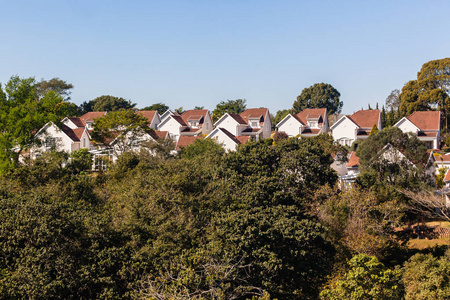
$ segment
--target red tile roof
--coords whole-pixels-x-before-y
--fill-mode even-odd
[[[359,126],[363,128],[370,128],[374,125],[378,126],[379,122],[380,114],[380,110],[359,110],[350,116],[346,116],[348,117]]]
[[[435,154],[435,156],[436,162],[440,162],[442,161],[446,162],[450,162],[450,154]]]
[[[81,141],[81,138],[85,130],[84,126],[83,128],[81,128],[73,129],[73,131],[77,137],[79,141],[80,139]]]
[[[316,117],[322,116],[322,123],[324,119],[326,114],[326,108],[317,108],[315,109],[306,109],[293,116],[297,118],[302,124],[306,125],[307,123],[307,118],[318,118]]]
[[[244,144],[249,141],[250,137],[251,136],[236,136],[236,139],[240,141],[241,144]]]
[[[346,166],[347,168],[358,167],[359,165],[359,157],[356,156],[356,152],[352,151],[349,160]]]
[[[158,138],[162,139],[166,139],[168,136],[168,131],[155,131],[155,132],[158,137]]]
[[[72,121],[77,127],[84,127],[85,125],[81,119],[77,117],[69,117],[68,119]]]
[[[181,114],[181,117],[186,124],[190,123],[187,121],[189,120],[199,120],[201,125],[202,124],[203,124],[205,118],[208,112],[208,110],[207,109],[204,109],[200,110],[188,110]],[[203,118],[201,121],[200,119],[203,117]]]
[[[268,109],[266,108],[249,108],[251,109],[247,109],[243,112],[240,115],[244,121],[248,124],[248,119],[255,118],[261,118],[259,123],[263,123],[265,121],[264,118],[266,115],[268,111]]]
[[[301,134],[303,135],[304,134],[310,134],[315,135],[320,134],[318,133],[322,130],[321,129],[317,129],[305,128],[302,132]]]
[[[80,120],[84,123],[88,122],[92,122],[96,118],[104,116],[107,113],[105,112],[89,112],[79,117]]]
[[[231,113],[227,113],[240,124],[244,125],[248,124],[247,121],[245,121],[239,114]]]
[[[410,121],[420,129],[425,131],[428,130],[439,130],[440,128],[440,112],[438,111],[416,111],[408,117],[406,118]]]
[[[175,115],[170,116],[173,117],[179,124],[183,126],[187,126],[186,122],[185,122],[181,116]]]
[[[182,148],[184,148],[192,144],[193,144],[196,139],[200,139],[204,137],[196,136],[180,136],[178,140],[176,148],[179,150]]]
[[[443,180],[445,182],[450,181],[450,169],[448,170],[447,171]]]
[[[137,115],[138,114],[148,119],[148,122],[151,123],[155,116],[157,112],[153,110],[151,111],[137,111]]]
[[[68,137],[74,141],[80,141],[80,140],[76,133],[72,129],[67,126],[63,124],[62,124],[60,128]],[[81,129],[84,130],[84,128]],[[78,130],[77,128],[76,130]]]

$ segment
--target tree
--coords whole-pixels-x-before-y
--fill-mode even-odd
[[[193,144],[187,146],[180,151],[179,156],[185,158],[189,159],[197,156],[201,156],[210,153],[215,153],[215,155],[222,156],[225,152],[222,146],[218,144],[215,140],[211,139],[199,139],[194,140]]]
[[[272,118],[273,122],[273,126],[275,126],[291,112],[291,110],[289,109],[285,109],[281,110],[278,110],[274,118]]]
[[[405,299],[408,300],[418,299],[431,300],[442,300],[450,298],[450,260],[447,254],[441,258],[434,257],[430,254],[416,254],[405,263],[404,267],[405,271],[403,277],[403,282],[405,286]]]
[[[62,96],[51,90],[41,97],[38,93],[34,78],[26,78],[22,79],[17,76],[13,76],[6,85],[4,89],[0,86],[0,126],[1,130],[0,137],[0,172],[3,172],[17,165],[19,157],[24,149],[30,147],[35,141],[34,137],[36,132],[47,122],[52,121],[56,123],[73,111],[73,104],[63,101]]]
[[[360,254],[353,257],[348,263],[350,270],[344,274],[342,279],[337,279],[332,285],[332,287],[321,292],[321,298],[329,300],[345,300],[350,299],[354,300],[375,299],[402,299],[403,293],[403,287],[401,283],[401,270],[397,269],[393,270],[387,268],[374,257],[363,254]]]
[[[400,92],[398,89],[394,89],[389,95],[386,99],[385,102],[386,108],[389,110],[393,109],[392,110],[396,111],[398,110],[400,106],[400,102],[399,97]]]
[[[293,113],[297,113],[307,108],[327,108],[328,114],[340,113],[343,105],[343,103],[340,99],[340,94],[332,85],[323,83],[317,83],[312,86],[308,88],[303,89],[301,94],[297,98],[293,105]]]
[[[372,128],[369,135],[371,135],[379,131],[379,130],[376,125],[375,123],[372,127]]]
[[[135,107],[137,105],[129,100],[125,100],[124,98],[111,96],[109,95],[104,95],[99,97],[98,97],[90,101],[90,103],[85,105],[83,104],[86,108],[91,108],[93,112],[94,111],[106,111],[110,112],[114,111],[131,109]]]
[[[159,102],[161,103],[157,103],[150,106],[145,107],[139,110],[142,110],[140,111],[146,110],[144,111],[152,110],[156,110],[160,115],[162,114],[169,109],[169,106],[165,105],[166,104]]]
[[[450,58],[441,59],[430,61],[424,64],[418,74],[416,80],[412,80],[405,84],[399,96],[400,104],[399,108],[403,115],[408,115],[417,110],[428,110],[437,109],[443,111],[444,115],[448,114],[450,110],[450,99],[449,95],[450,91]]]
[[[153,130],[148,127],[148,119],[136,113],[132,109],[125,110],[114,111],[94,120],[94,128],[91,135],[94,142],[104,144],[111,147],[117,158],[118,157],[125,152],[133,150],[135,147],[139,147],[142,141],[146,140],[145,134]]]
[[[233,100],[221,101],[218,105],[217,103],[216,107],[213,112],[213,122],[217,121],[220,117],[226,113],[232,113],[239,114],[244,111],[246,110],[246,100],[244,99],[235,99],[237,100]]]
[[[49,91],[53,91],[64,98],[65,101],[71,100],[70,99],[71,90],[75,87],[71,84],[65,81],[58,78],[53,78],[49,80],[48,81],[43,79],[35,84],[39,97],[42,97],[46,95]]]

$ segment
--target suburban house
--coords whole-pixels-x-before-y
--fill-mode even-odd
[[[417,111],[407,117],[404,117],[394,125],[399,128],[404,132],[411,132],[415,134],[419,139],[425,143],[427,149],[440,149],[440,127],[441,111]]]
[[[40,141],[40,145],[35,146],[30,149],[30,157],[35,158],[45,152],[51,150],[64,151],[68,153],[84,148],[91,149],[92,147],[91,139],[88,131],[93,128],[93,121],[97,118],[105,115],[107,112],[89,112],[79,117],[67,117],[62,120],[59,126],[52,122],[46,124],[36,133],[35,137]]]
[[[246,110],[240,114],[226,113],[214,124],[216,128],[223,128],[236,137],[243,136],[254,137],[256,140],[270,138],[271,133],[272,124],[268,108],[252,108]]]
[[[374,124],[380,130],[382,129],[381,116],[380,110],[360,110],[349,116],[347,115],[342,117],[335,123],[330,127],[334,140],[338,142],[342,145],[349,146],[356,140],[365,140],[369,135]]]
[[[302,136],[307,137],[316,136],[322,133],[328,133],[328,121],[327,112],[326,108],[318,108],[314,109],[306,109],[302,111],[297,114],[289,114],[279,122],[276,126],[279,132],[285,132],[289,137]]]
[[[193,144],[196,139],[201,139],[204,137],[200,136],[180,136],[176,143],[175,149],[178,151],[192,144]]]
[[[216,128],[205,138],[208,138],[215,139],[218,143],[222,145],[224,149],[228,152],[231,151],[235,151],[237,146],[246,142],[250,139],[250,136],[235,136],[226,129],[221,127],[217,128]]]
[[[138,111],[136,112],[137,114],[147,118],[148,120],[148,126],[151,128],[156,130],[160,122],[161,124],[161,119],[158,113],[159,112],[152,110],[154,111]]]
[[[208,110],[204,109],[202,110],[186,110],[183,114],[179,115],[173,114],[168,114],[161,122],[158,126],[158,130],[163,131],[168,131],[170,136],[174,141],[178,141],[181,136],[193,136],[206,135],[212,131],[213,127],[212,119]]]

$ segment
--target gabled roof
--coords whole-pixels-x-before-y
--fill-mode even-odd
[[[312,119],[315,120],[320,119],[321,116],[323,121],[318,123],[323,123],[324,118],[325,119],[327,111],[326,108],[316,108],[314,109],[305,109],[298,113],[299,114],[294,115],[302,124],[306,125],[308,119]]]
[[[230,117],[235,120],[238,124],[245,125],[247,125],[247,123],[239,114],[231,113],[226,113],[220,117],[214,124],[214,126],[216,126],[224,119],[228,117]]]
[[[103,117],[108,112],[89,112],[79,117],[80,120],[85,124],[87,122],[91,122],[97,118],[99,117]]]
[[[380,110],[360,110],[349,116],[348,117],[356,124],[360,127],[363,128],[370,128],[374,125],[378,126],[380,122]]]
[[[356,156],[356,152],[354,151],[352,151],[348,162],[346,166],[348,168],[359,167],[359,157]]]
[[[78,117],[68,117],[70,118],[66,118],[69,119],[75,126],[80,127],[84,127],[85,125],[85,123]]]
[[[405,123],[405,122],[410,124],[415,127],[417,131],[420,131],[420,128],[412,122],[406,117],[401,118],[395,125],[394,123],[394,126],[399,127],[401,123]]]
[[[178,115],[172,115],[168,117],[171,118],[172,118],[177,121],[180,125],[184,126],[188,126],[187,125],[182,117]],[[167,118],[166,119],[167,121]]]
[[[424,131],[429,130],[439,130],[440,128],[440,111],[416,111],[408,117],[406,118],[419,128]]]
[[[155,132],[158,137],[158,138],[163,139],[167,139],[169,136],[168,131],[155,131]]]
[[[184,148],[192,144],[193,144],[196,139],[201,139],[204,137],[196,136],[180,136],[177,142],[176,149],[179,150],[182,148]]]
[[[241,144],[240,140],[237,139],[234,135],[224,128],[219,127],[219,128],[214,129],[214,131],[209,134],[208,137],[212,135],[214,135],[215,132],[220,131],[222,132],[228,137],[235,143],[237,144]]]
[[[235,136],[237,137],[235,138],[239,140],[241,144],[243,144],[249,141],[250,137],[251,136]]]
[[[191,120],[195,120],[199,121],[200,124],[203,124],[205,118],[208,113],[208,111],[207,109],[203,109],[201,110],[188,110],[184,112],[181,115],[182,120],[183,118],[184,123],[188,124],[189,122],[187,121]]]
[[[265,117],[268,113],[268,109],[266,108],[251,108],[246,110],[240,114],[240,116],[248,125],[248,120],[251,119],[260,119],[261,124],[262,123],[265,121]]]
[[[450,180],[450,168],[448,171],[447,169],[445,176],[443,180],[445,182],[449,182]]]
[[[148,119],[149,125],[152,122],[154,118],[157,113],[157,111],[153,110],[151,111],[137,111],[136,113]]]
[[[61,123],[60,128],[72,141],[80,141],[82,135],[85,130],[84,126],[83,128],[72,129],[69,127]]]

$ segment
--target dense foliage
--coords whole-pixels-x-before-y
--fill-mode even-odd
[[[340,94],[332,85],[324,83],[317,83],[312,86],[304,89],[293,104],[292,112],[297,113],[307,108],[327,108],[327,113],[330,114],[340,113],[343,105],[343,103],[340,99]]]

